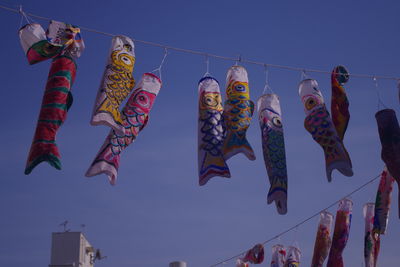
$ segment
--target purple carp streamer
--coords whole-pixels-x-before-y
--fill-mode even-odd
[[[374,212],[375,208],[374,203],[366,203],[363,208],[363,212],[365,223],[364,245],[364,249],[365,267],[377,267],[377,262],[380,246],[380,234],[373,231]]]
[[[339,65],[334,68],[331,74],[332,97],[331,100],[331,108],[332,120],[339,138],[343,141],[344,137],[350,118],[349,107],[349,103],[345,89],[343,86],[349,79],[349,74],[347,70],[344,66]]]
[[[260,97],[257,103],[257,107],[262,137],[262,144],[264,160],[270,183],[270,188],[268,193],[267,202],[269,204],[275,201],[276,207],[279,214],[287,214],[287,187],[288,183],[285,150],[283,128],[281,116],[281,110],[279,101],[279,97],[275,94],[265,94]]]
[[[344,267],[344,264],[342,254],[346,246],[350,232],[352,213],[353,202],[349,199],[344,199],[340,201],[336,216],[334,231],[331,248],[329,254],[327,265],[327,267]]]
[[[320,214],[320,218],[316,238],[315,242],[313,255],[311,267],[323,267],[324,262],[327,258],[332,241],[330,237],[333,220],[333,215],[330,213],[325,211]]]
[[[381,157],[385,164],[389,172],[397,182],[399,189],[398,200],[399,216],[400,218],[400,129],[398,121],[396,115],[395,111],[391,109],[383,109],[385,110],[378,111],[375,116],[377,121],[380,140],[382,148]]]
[[[93,162],[86,173],[87,177],[98,175],[103,173],[107,175],[111,184],[114,185],[116,182],[120,160],[120,154],[126,147],[135,141],[140,131],[147,125],[149,118],[149,113],[152,107],[161,87],[161,81],[158,77],[151,73],[145,73],[142,78],[137,87],[132,93],[127,102],[122,112],[124,129],[125,129],[124,135],[118,135],[115,131],[111,129],[109,134]]]
[[[91,121],[91,125],[107,125],[120,135],[124,134],[123,118],[120,112],[120,105],[127,97],[134,88],[135,82],[132,74],[135,62],[134,43],[129,37],[123,36],[116,36],[113,37],[109,55],[107,59],[107,63],[97,95]]]
[[[198,157],[199,179],[199,185],[205,185],[212,177],[217,176],[230,178],[230,172],[222,153],[222,147],[225,135],[225,126],[224,126],[222,101],[218,81],[211,77],[205,77],[199,81],[198,91],[199,95],[199,108],[198,131]]]
[[[254,104],[250,99],[250,94],[248,82],[248,77],[246,69],[244,67],[235,65],[231,67],[228,71],[226,80],[227,84],[226,93],[227,99],[225,102],[223,114],[227,130],[226,138],[225,138],[222,151],[226,160],[239,153],[243,153],[248,159],[253,160],[256,158],[254,152],[246,138],[246,132],[250,125],[250,124],[254,110]]]
[[[379,185],[376,196],[374,216],[374,232],[380,234],[385,234],[386,232],[389,216],[390,205],[391,201],[391,197],[395,180],[394,179],[387,170],[386,165],[382,172]]]
[[[328,181],[331,182],[333,169],[336,169],[344,175],[347,176],[352,176],[353,174],[351,161],[342,141],[339,137],[333,124],[329,113],[326,108],[323,97],[318,87],[317,81],[312,79],[304,79],[299,86],[299,94],[303,103],[306,116],[304,123],[304,127],[312,136],[315,141],[320,145],[324,152],[326,167],[326,173]]]
[[[300,249],[294,246],[290,246],[288,247],[287,256],[285,262],[284,267],[296,267],[300,266],[301,253]]]

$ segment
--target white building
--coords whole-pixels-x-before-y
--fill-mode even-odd
[[[94,263],[96,256],[95,250],[90,244],[85,237],[82,232],[56,232],[58,233],[52,233],[51,259],[49,267],[94,267]]]

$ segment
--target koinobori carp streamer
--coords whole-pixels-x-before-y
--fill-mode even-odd
[[[263,154],[266,167],[270,183],[270,187],[267,198],[268,204],[275,202],[279,214],[287,214],[287,190],[288,180],[287,173],[283,127],[281,116],[281,109],[279,101],[279,97],[275,94],[264,94],[258,99],[257,106],[258,116],[261,130]]]
[[[308,132],[312,135],[313,139],[320,145],[324,152],[327,178],[329,182],[332,180],[332,172],[335,168],[344,175],[349,176],[353,175],[351,160],[342,142],[337,133],[329,113],[326,108],[323,97],[318,87],[317,81],[312,79],[304,79],[299,86],[299,92],[304,108],[306,115],[304,126]]]
[[[120,135],[111,129],[109,134],[91,165],[86,173],[87,178],[103,173],[108,176],[110,183],[114,185],[116,182],[120,160],[120,154],[127,146],[134,142],[138,135],[148,123],[149,119],[149,114],[152,107],[161,87],[161,80],[155,75],[151,73],[145,73],[136,88],[132,93],[122,111],[124,130],[124,134]]]
[[[230,178],[230,172],[223,155],[222,148],[226,131],[224,125],[222,101],[218,81],[211,77],[204,77],[199,82],[198,88],[199,100],[198,136],[198,159],[199,185],[204,185],[213,177],[217,176]]]

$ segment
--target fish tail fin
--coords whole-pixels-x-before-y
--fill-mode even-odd
[[[61,170],[61,165],[60,154],[57,146],[54,140],[35,140],[32,145],[29,154],[26,166],[24,173],[27,175],[30,174],[33,169],[39,164],[44,161],[47,162],[56,169]]]
[[[243,153],[249,160],[254,160],[256,159],[255,154],[251,146],[246,138],[246,134],[239,134],[236,132],[228,132],[228,133],[225,139],[223,147],[223,153],[225,160],[226,160],[239,153]]]
[[[119,164],[120,160],[120,154],[114,155],[112,152],[111,146],[105,144],[100,151],[94,160],[85,174],[86,177],[90,177],[102,174],[108,175],[107,176],[111,185],[115,185],[117,177]]]
[[[222,154],[215,156],[210,153],[206,152],[204,156],[200,161],[199,168],[199,185],[201,186],[206,184],[212,177],[217,176],[229,178],[231,177],[229,169],[224,158]]]
[[[279,214],[283,215],[287,213],[287,185],[283,185],[279,183],[272,183],[270,187],[267,197],[267,203],[270,204],[273,202],[275,202],[276,207]],[[278,178],[274,180],[278,181]]]
[[[328,181],[329,182],[333,181],[332,180],[332,173],[334,169],[336,169],[341,173],[346,176],[349,177],[353,176],[352,163],[349,155],[343,144],[342,145],[343,149],[343,153],[340,153],[342,154],[336,156],[335,160],[331,162],[330,163],[326,157],[326,173]],[[325,152],[325,156],[327,157],[327,155]]]

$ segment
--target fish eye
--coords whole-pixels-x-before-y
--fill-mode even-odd
[[[311,98],[310,98],[306,100],[305,105],[306,109],[309,110],[313,108],[318,104],[316,100],[317,99]]]
[[[272,120],[272,122],[275,126],[280,128],[282,127],[282,123],[280,118],[276,116],[277,117],[273,117]]]

